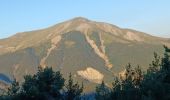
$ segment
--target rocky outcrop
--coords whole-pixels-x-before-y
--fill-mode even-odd
[[[97,84],[101,83],[104,77],[104,75],[100,72],[93,68],[89,67],[88,66],[85,70],[77,71],[77,74],[83,78],[89,81],[95,83],[99,83]]]

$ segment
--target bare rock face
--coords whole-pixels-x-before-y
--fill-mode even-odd
[[[104,75],[102,73],[91,67],[87,67],[85,70],[77,71],[77,74],[81,76],[83,78],[88,80],[89,81],[96,83],[101,83],[104,77]]]

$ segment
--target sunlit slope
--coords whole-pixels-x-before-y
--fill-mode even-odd
[[[85,81],[86,84],[97,84],[104,80],[109,84],[111,81],[113,76],[118,74],[119,72],[123,70],[125,65],[130,62],[134,65],[138,64],[144,69],[146,69],[153,58],[153,52],[156,52],[160,54],[163,52],[163,45],[170,46],[170,40],[165,38],[161,38],[152,36],[145,33],[129,29],[123,29],[113,25],[107,23],[91,21],[84,18],[79,17],[74,19],[52,26],[48,28],[34,31],[18,33],[11,37],[4,39],[0,39],[0,73],[10,77],[10,78],[15,77],[19,80],[22,80],[23,75],[28,74],[32,74],[36,72],[38,66],[41,65],[42,67],[51,66],[56,70],[60,70],[63,74],[64,77],[67,77],[70,72],[75,76],[73,77],[79,81]]]

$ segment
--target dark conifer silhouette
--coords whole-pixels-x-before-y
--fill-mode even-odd
[[[100,85],[96,86],[96,90],[95,99],[98,100],[105,100],[109,99],[110,95],[109,96],[110,91],[108,87],[105,85],[104,81],[102,81],[102,83]]]
[[[79,86],[78,82],[76,83],[74,83],[72,76],[72,75],[70,72],[68,83],[65,85],[66,89],[66,94],[65,99],[68,100],[76,100],[80,99],[80,97],[83,91],[83,83],[82,86]]]

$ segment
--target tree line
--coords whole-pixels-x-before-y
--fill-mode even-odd
[[[103,80],[101,84],[97,85],[95,91],[94,96],[96,100],[170,100],[170,50],[168,47],[164,46],[164,51],[165,49],[164,55],[162,58],[156,53],[154,53],[154,59],[149,66],[149,68],[145,72],[139,67],[141,66],[133,67],[129,63],[125,68],[125,72],[121,75],[116,77],[112,77],[115,79],[112,83],[112,87],[108,87]],[[56,72],[52,70],[52,68],[47,67],[43,69],[39,66],[37,73],[34,75],[28,75],[24,76],[24,80],[25,81],[20,84],[15,79],[13,82],[9,88],[8,88],[7,92],[0,96],[0,100],[75,100],[86,99],[82,97],[83,92],[83,84],[80,85],[79,83],[73,81],[72,74],[70,73],[68,81],[66,82],[62,75],[59,71]]]
[[[116,77],[114,81],[111,89],[106,86],[104,82],[96,87],[96,94],[95,96],[96,100],[170,100],[170,49],[165,46],[164,45],[165,53],[164,51],[164,55],[162,58],[156,53],[154,53],[154,59],[150,65],[146,72],[143,72],[139,66],[138,66],[134,68],[129,64],[126,66],[126,70],[124,76],[118,78]]]
[[[80,97],[83,91],[83,83],[81,86],[73,81],[72,75],[70,72],[69,78],[67,83],[65,83],[65,79],[63,78],[61,73],[59,71],[55,72],[53,70],[51,67],[47,67],[43,69],[41,68],[43,67],[38,67],[38,72],[34,75],[28,75],[24,76],[24,82],[21,84],[15,80],[12,83],[10,87],[4,95],[1,95],[0,100],[76,100],[80,99]]]

